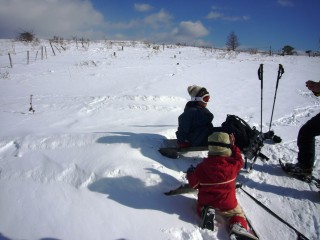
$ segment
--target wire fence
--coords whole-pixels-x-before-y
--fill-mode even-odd
[[[0,58],[0,68],[12,68],[19,65],[27,65],[33,63],[37,61],[44,60],[56,55],[56,54],[66,50],[66,48],[62,44],[56,43],[49,41],[42,41],[42,42],[27,44],[26,42],[27,47],[20,44],[16,45],[14,41],[7,40],[1,43]]]
[[[23,43],[22,45],[20,41],[18,45],[15,40],[1,40],[0,53],[0,69],[13,68],[20,65],[26,65],[31,64],[38,61],[42,61],[65,51],[69,48],[71,42],[75,44],[76,48],[86,49],[89,48],[89,40],[85,41],[83,39],[78,41],[77,39],[72,41],[61,41],[43,40],[37,41],[30,43]],[[238,49],[237,48],[236,52],[246,52],[252,54],[263,54],[271,56],[274,55],[282,55],[281,50],[275,51],[270,47],[265,47],[258,48]],[[135,41],[126,41],[122,42],[112,41],[107,41],[106,43],[111,49],[113,44],[117,44],[121,45],[123,51],[123,46],[127,45],[134,46],[137,44]],[[213,47],[201,47],[207,49],[211,49],[211,51],[217,50],[221,50],[226,51],[226,49],[217,48]],[[316,52],[308,55],[310,56],[320,56],[320,52],[318,51]],[[149,43],[143,43],[146,45],[150,45]],[[164,49],[165,45],[163,44],[162,48]],[[179,44],[175,46],[184,46]],[[160,45],[158,45],[158,50],[160,49]]]

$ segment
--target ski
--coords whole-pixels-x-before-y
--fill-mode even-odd
[[[308,176],[307,176],[303,174],[299,174],[291,172],[290,171],[290,167],[289,167],[279,159],[279,163],[282,169],[289,175],[301,181],[311,184],[311,183],[315,185],[318,188],[320,188],[320,179],[319,179],[312,175]]]
[[[260,239],[253,236],[252,237],[247,235],[244,235],[236,233],[232,233],[231,235],[230,233],[229,239],[232,240],[258,240]]]
[[[192,188],[191,188],[189,184],[185,184],[181,185],[177,188],[163,193],[166,194],[164,195],[170,196],[182,194],[192,193],[197,192],[197,190]]]
[[[251,223],[247,220],[249,229],[246,231],[241,230],[239,231],[232,231],[229,236],[230,240],[259,240],[259,238],[255,231],[252,227]]]
[[[184,194],[193,193],[197,193],[198,190],[193,188],[187,183],[185,183],[174,189],[170,190],[166,192],[164,192],[165,195],[170,196]],[[236,188],[239,188],[243,185],[240,183],[236,183]]]
[[[184,153],[202,151],[208,151],[208,146],[191,147],[181,148],[177,146],[177,139],[165,139],[163,142],[163,147],[159,148],[159,150],[158,151],[164,156],[169,158],[176,159],[180,157],[180,154]]]
[[[250,219],[249,219],[246,214],[245,216],[248,226],[248,231],[250,234],[249,236],[245,236],[235,233],[231,233],[229,237],[230,237],[230,240],[250,240],[254,239],[259,240],[259,238],[260,238],[258,234],[254,228]],[[242,189],[243,184],[241,183],[236,183],[236,189]]]
[[[253,227],[250,218],[249,220],[247,216],[246,215],[247,224],[248,222],[249,231],[250,233],[257,237],[258,240],[259,238],[259,236]]]
[[[182,194],[193,193],[197,193],[198,190],[191,187],[190,186],[188,183],[185,183],[174,189],[170,190],[166,192],[164,192],[165,195],[170,196]],[[236,188],[241,188],[242,186],[242,184],[240,183],[236,183]]]
[[[185,148],[173,147],[168,147],[160,148],[159,151],[163,156],[170,158],[175,159],[179,158],[181,153],[193,152],[202,151],[208,151],[208,147],[202,146],[204,147],[189,147]]]

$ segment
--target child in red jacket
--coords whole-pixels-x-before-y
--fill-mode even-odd
[[[192,188],[198,189],[198,202],[197,209],[199,216],[203,217],[205,210],[206,212],[210,208],[217,213],[228,218],[229,222],[230,233],[236,233],[250,237],[255,237],[247,231],[248,227],[245,215],[236,198],[236,190],[235,185],[237,176],[244,163],[241,153],[238,147],[234,144],[235,140],[233,134],[230,135],[223,132],[215,132],[208,137],[209,150],[208,155],[196,168],[188,168],[187,177],[189,184]],[[211,223],[212,231],[213,229],[213,219]]]

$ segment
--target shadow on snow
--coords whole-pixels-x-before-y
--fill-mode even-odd
[[[160,186],[158,185],[153,185],[149,186],[144,182],[138,178],[130,176],[123,176],[121,177],[111,178],[106,177],[98,180],[88,186],[91,191],[106,194],[108,198],[128,207],[136,209],[146,209],[155,210],[171,214],[177,214],[181,220],[195,224],[195,217],[194,206],[196,202],[195,199],[180,195],[181,196],[169,197],[164,195]],[[153,174],[158,174],[162,180],[166,181],[172,177],[166,174],[150,168],[146,170]]]

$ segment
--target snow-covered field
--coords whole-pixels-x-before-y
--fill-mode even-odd
[[[320,239],[320,196],[315,186],[289,178],[278,165],[278,157],[295,163],[297,155],[296,140],[299,128],[320,110],[320,99],[315,97],[304,85],[307,80],[320,80],[320,58],[311,58],[304,56],[278,56],[254,55],[188,47],[166,46],[156,50],[141,43],[126,43],[123,50],[120,44],[108,44],[104,41],[93,43],[86,49],[68,43],[67,50],[53,56],[51,49],[46,42],[48,59],[41,60],[33,54],[28,66],[25,52],[33,47],[1,39],[0,77],[0,239],[21,240],[48,239],[71,240],[160,239],[202,240],[213,239],[229,239],[223,225],[215,233],[198,228],[199,220],[195,212],[196,196],[192,194],[168,197],[162,193],[175,188],[186,181],[184,172],[191,164],[196,165],[207,152],[190,153],[176,160],[166,158],[157,152],[164,138],[175,138],[178,117],[182,112],[188,99],[187,86],[194,84],[205,86],[212,96],[208,107],[215,117],[213,124],[218,127],[229,114],[235,114],[246,120],[250,125],[260,128],[260,82],[256,73],[260,64],[264,64],[263,115],[263,130],[268,131],[279,63],[283,65],[285,72],[280,80],[273,119],[272,129],[284,140],[276,145],[264,144],[263,153],[271,158],[266,163],[258,160],[253,171],[249,174],[243,169],[238,179],[247,191],[309,238],[316,240]],[[296,233],[273,217],[239,190],[238,199],[262,239],[296,239]],[[316,143],[317,159],[314,174],[319,177],[320,161],[320,142],[318,138]],[[8,51],[12,51],[13,68],[9,67]],[[34,113],[29,112],[31,94]]]

